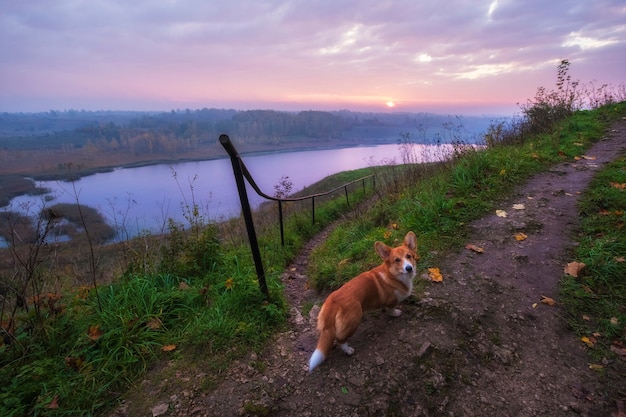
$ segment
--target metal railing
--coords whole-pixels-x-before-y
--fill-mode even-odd
[[[347,205],[350,207],[348,188],[350,185],[361,182],[365,191],[365,181],[371,179],[373,188],[375,188],[375,175],[369,175],[349,182],[325,192],[298,197],[281,198],[269,195],[263,192],[254,180],[227,134],[222,134],[219,138],[220,142],[229,155],[233,168],[235,178],[242,207],[242,214],[244,218],[261,291],[269,298],[267,286],[252,216],[252,211],[250,206],[244,179],[245,178],[257,194],[265,199],[278,202],[281,243],[284,247],[284,226],[283,203],[288,202],[296,202],[311,199],[312,203],[312,222],[315,223],[315,199],[321,197],[331,194],[341,189],[344,189]]]

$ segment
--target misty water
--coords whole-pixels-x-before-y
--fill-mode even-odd
[[[50,190],[48,194],[41,196],[22,196],[14,198],[6,209],[17,210],[33,214],[38,213],[42,206],[50,206],[57,203],[77,203],[96,208],[119,233],[119,237],[132,237],[145,232],[157,233],[165,230],[169,218],[185,224],[184,208],[195,202],[201,210],[200,214],[211,220],[220,220],[240,215],[241,207],[230,158],[203,161],[155,165],[133,168],[122,168],[81,178],[73,183],[54,181],[39,182],[37,186]],[[379,165],[398,164],[408,160],[415,162],[427,162],[439,160],[450,152],[450,145],[411,145],[410,149],[397,145],[384,145],[277,153],[242,156],[242,160],[263,192],[269,195],[275,195],[275,188],[284,176],[293,184],[292,192],[298,191],[334,173]],[[248,194],[251,205],[256,209],[264,200],[248,186]]]

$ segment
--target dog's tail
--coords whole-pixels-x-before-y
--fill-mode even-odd
[[[331,323],[327,323],[323,314],[323,307],[318,317],[318,323],[317,327],[320,332],[320,336],[316,348],[309,361],[309,374],[326,359],[335,341],[335,326],[334,321]]]
[[[310,373],[325,360],[332,347],[334,343],[335,336],[331,329],[324,329],[321,333],[318,343],[315,350],[312,355],[309,362],[309,373]]]

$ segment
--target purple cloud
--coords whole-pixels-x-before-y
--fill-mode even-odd
[[[3,0],[0,26],[0,111],[45,110],[52,108],[83,108],[156,109],[211,107],[322,108],[382,108],[388,100],[396,101],[398,111],[428,110],[428,105],[439,108],[450,106],[500,107],[509,112],[517,103],[533,96],[538,86],[553,86],[558,61],[569,58],[574,79],[621,85],[626,54],[626,8],[622,1],[526,1],[495,0],[482,2],[451,0],[444,4],[435,1],[325,0],[308,2],[234,0],[229,2],[183,1],[42,1],[14,2]]]

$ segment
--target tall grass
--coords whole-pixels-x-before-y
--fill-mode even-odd
[[[593,83],[584,84],[577,80],[573,80],[569,74],[570,61],[563,59],[557,67],[557,76],[555,88],[539,87],[535,96],[520,106],[522,114],[509,120],[495,122],[490,126],[485,134],[485,143],[490,147],[503,145],[523,143],[535,135],[547,134],[552,135],[559,122],[582,110],[595,110],[608,107],[612,104],[617,104],[626,100],[626,85],[611,86],[605,84],[597,88]]]
[[[57,304],[58,310],[42,306],[45,319],[34,329],[27,321],[17,320],[10,343],[2,347],[2,366],[0,400],[1,415],[18,416],[37,414],[62,415],[77,413],[84,415],[95,414],[107,406],[143,372],[155,358],[172,354],[161,351],[175,346],[179,350],[196,346],[210,358],[225,360],[222,353],[258,348],[283,320],[284,311],[277,281],[272,281],[271,291],[276,296],[272,304],[265,303],[249,265],[232,255],[226,257],[223,268],[196,278],[188,278],[166,273],[148,275],[131,273],[113,284],[99,288],[100,308],[93,292],[86,289],[64,297]],[[45,342],[37,333],[46,333]]]

